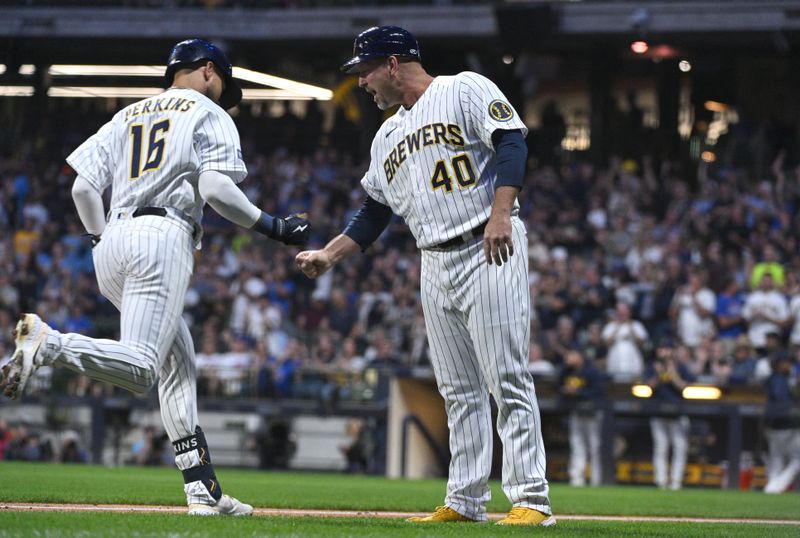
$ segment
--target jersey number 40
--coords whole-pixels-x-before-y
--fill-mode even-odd
[[[145,165],[142,167],[143,132],[144,128],[143,124],[131,124],[130,129],[131,145],[130,180],[136,180],[144,173],[158,168],[163,160],[166,142],[165,138],[170,126],[170,120],[166,119],[152,125],[148,134],[149,142],[145,155]]]
[[[467,154],[459,154],[451,158],[451,166],[453,170],[456,181],[460,188],[466,188],[475,184],[476,178],[474,170],[469,157]],[[445,160],[439,160],[435,164],[433,173],[430,182],[434,191],[442,187],[447,192],[452,192],[453,188],[453,177],[449,172]]]

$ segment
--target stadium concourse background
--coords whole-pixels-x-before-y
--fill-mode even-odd
[[[199,35],[222,43],[236,66],[247,69],[244,103],[233,110],[250,176],[241,186],[252,200],[275,215],[308,210],[313,226],[312,246],[322,245],[342,228],[361,202],[360,177],[366,169],[369,143],[383,117],[366,94],[336,68],[350,53],[353,35],[374,24],[398,24],[414,32],[421,43],[424,64],[433,75],[474,70],[495,79],[529,125],[529,167],[519,203],[529,230],[530,285],[535,314],[530,362],[541,400],[550,479],[566,479],[568,405],[559,393],[564,351],[578,346],[608,377],[603,439],[604,482],[652,483],[649,418],[665,411],[662,404],[632,395],[658,345],[671,346],[699,384],[721,389],[715,401],[687,401],[670,410],[692,416],[686,485],[758,489],[764,485],[764,383],[777,356],[790,355],[794,380],[800,372],[796,311],[785,318],[768,348],[747,338],[752,326],[740,317],[723,324],[759,286],[765,272],[772,275],[787,307],[800,299],[798,100],[798,1],[744,2],[462,2],[97,0],[85,1],[10,0],[0,4],[0,231],[0,358],[13,352],[12,329],[19,311],[36,311],[57,329],[113,338],[119,329],[116,311],[97,292],[89,250],[69,195],[74,175],[63,158],[124,104],[160,85],[160,68],[135,70],[129,66],[162,66],[174,41]],[[236,228],[208,210],[204,219],[205,238],[184,308],[198,353],[201,420],[219,463],[246,467],[320,469],[406,476],[443,476],[447,467],[446,433],[432,381],[419,297],[419,255],[405,225],[396,219],[375,245],[315,283],[293,269],[293,251]],[[171,461],[153,398],[139,399],[61,370],[41,369],[21,403],[0,402],[0,459],[170,465]],[[698,336],[671,312],[692,268],[699,268],[716,302],[708,329]],[[648,334],[642,345],[623,353],[602,335],[620,303],[626,303]],[[88,69],[124,65],[129,69]]]

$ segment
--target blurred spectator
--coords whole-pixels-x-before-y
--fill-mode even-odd
[[[158,466],[163,465],[170,455],[165,455],[165,442],[167,439],[166,433],[158,434],[153,426],[143,426],[141,433],[141,438],[131,445],[131,458],[128,463],[139,465],[152,466]]]
[[[649,365],[644,378],[653,391],[651,401],[655,403],[678,405],[675,411],[661,411],[650,419],[650,423],[653,442],[653,464],[655,484],[660,488],[676,490],[682,487],[683,477],[688,454],[688,439],[690,424],[689,417],[680,413],[679,405],[682,401],[682,391],[693,378],[686,367],[678,362],[670,345],[662,342],[657,348],[654,361]],[[672,447],[672,459],[670,473],[668,461],[670,446]]]
[[[785,282],[785,274],[783,266],[780,262],[780,257],[778,249],[771,243],[767,242],[763,247],[762,252],[762,260],[754,265],[749,281],[752,289],[759,288],[762,280],[765,275],[770,275],[775,287],[779,289],[782,288]]]
[[[16,434],[12,439],[6,451],[5,457],[7,460],[26,461],[51,461],[53,458],[53,449],[49,440],[43,440],[38,433],[31,432],[23,425],[19,425],[16,430]]]
[[[800,472],[800,418],[789,415],[790,410],[797,407],[800,400],[797,394],[797,387],[791,388],[792,361],[788,355],[782,355],[776,359],[773,372],[767,381],[766,434],[769,446],[769,459],[767,463],[767,483],[764,489],[765,493],[781,493],[786,491]]]
[[[751,344],[759,355],[763,355],[765,351],[767,334],[771,332],[780,333],[788,317],[788,305],[785,296],[775,289],[771,273],[765,273],[761,278],[758,288],[750,293],[746,300],[741,314],[748,323],[748,336]]]
[[[366,427],[363,419],[349,418],[346,424],[346,432],[349,439],[348,443],[341,445],[339,448],[346,460],[346,472],[351,473],[364,473],[367,469],[372,444],[369,433]]]
[[[355,338],[350,337],[345,339],[342,343],[335,360],[335,364],[339,368],[355,374],[360,374],[366,365],[367,361],[364,357],[358,354],[358,350]]]
[[[559,387],[560,393],[570,411],[569,418],[569,431],[570,453],[569,474],[571,486],[584,486],[587,456],[591,464],[591,485],[596,486],[602,484],[602,467],[600,447],[605,393],[602,374],[584,356],[580,350],[572,349],[566,353],[564,365],[559,377]]]
[[[616,380],[631,380],[640,376],[645,368],[642,355],[642,349],[648,336],[644,327],[639,321],[631,319],[631,310],[629,305],[623,302],[618,302],[616,308],[616,317],[603,328],[602,335],[609,349],[606,367],[606,372]]]
[[[730,375],[728,379],[728,383],[733,385],[750,383],[755,380],[755,376],[756,360],[753,356],[749,341],[746,335],[742,334],[736,340],[732,356],[733,360]]]
[[[88,460],[88,456],[85,450],[79,446],[80,439],[76,432],[72,431],[66,431],[62,436],[61,446],[59,450],[59,461],[63,463],[86,463]]]
[[[274,369],[274,378],[275,392],[276,396],[283,398],[291,397],[297,374],[305,359],[303,351],[303,347],[297,338],[291,338],[284,352],[277,360]]]
[[[688,273],[688,283],[677,290],[673,299],[670,311],[671,317],[674,321],[676,328],[676,334],[680,341],[691,348],[698,346],[704,337],[708,337],[714,335],[714,325],[713,316],[715,312],[716,300],[714,293],[705,286],[705,274],[700,268],[691,268]]]
[[[556,370],[555,366],[544,358],[541,345],[535,342],[531,342],[529,348],[529,362],[528,364],[529,370],[534,377],[541,376],[551,376],[555,374]]]
[[[790,295],[789,304],[788,317],[786,321],[789,328],[789,339],[790,347],[794,350],[800,349],[800,274],[794,275],[792,287],[788,290]]]
[[[766,334],[766,342],[761,354],[757,359],[753,376],[756,381],[762,382],[769,378],[772,373],[772,369],[777,360],[789,354],[784,345],[782,335],[774,330]]]
[[[6,453],[13,439],[13,435],[10,429],[8,423],[4,419],[0,418],[0,461],[6,459]]]
[[[722,290],[717,297],[716,308],[716,321],[718,329],[718,336],[724,343],[727,353],[732,350],[738,337],[744,333],[746,328],[742,312],[745,302],[746,296],[740,289],[738,282],[730,276],[726,276],[723,281]]]
[[[556,329],[554,333],[549,333],[549,340],[546,354],[551,363],[558,367],[564,364],[564,358],[569,351],[578,346],[578,340],[575,331],[575,325],[571,318],[567,316],[560,316],[557,321]]]
[[[603,338],[602,332],[603,326],[600,320],[589,324],[586,330],[581,336],[580,345],[583,350],[585,357],[600,369],[605,369],[608,351],[607,346]]]

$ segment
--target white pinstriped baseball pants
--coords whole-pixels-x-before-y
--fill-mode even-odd
[[[492,394],[498,408],[497,429],[503,444],[502,486],[504,492],[514,506],[526,506],[550,515],[549,488],[545,475],[545,452],[541,432],[539,411],[532,378],[527,368],[530,328],[530,303],[526,230],[523,221],[512,216],[514,255],[502,266],[488,265],[484,256],[482,239],[445,252],[422,250],[421,294],[431,352],[431,359],[439,390],[445,401],[450,433],[451,458],[445,504],[470,519],[486,520],[485,504],[490,498],[488,480],[491,470],[492,432],[490,400]]]
[[[99,244],[92,250],[99,289],[121,312],[120,340],[97,339],[74,333],[56,333],[58,350],[54,364],[74,370],[96,380],[108,382],[136,393],[146,393],[158,377],[161,417],[171,442],[192,435],[198,422],[196,400],[196,376],[193,344],[189,330],[182,318],[184,298],[193,269],[193,248],[192,231],[187,223],[174,217],[146,216],[131,218],[130,213],[114,210]]]

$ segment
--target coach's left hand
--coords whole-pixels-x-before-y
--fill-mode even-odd
[[[514,254],[513,248],[512,229],[510,215],[493,210],[485,228],[483,242],[485,256],[488,264],[494,263],[499,266],[508,261],[508,258]]]

